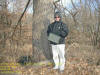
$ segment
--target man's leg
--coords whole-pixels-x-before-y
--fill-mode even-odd
[[[59,56],[60,62],[59,67],[60,71],[63,71],[65,66],[65,44],[60,44],[59,46],[58,44],[59,50]]]
[[[55,62],[55,67],[52,69],[58,69],[59,67],[59,61],[58,52],[57,48],[58,50],[57,45],[51,45],[52,47],[53,58],[54,64]]]

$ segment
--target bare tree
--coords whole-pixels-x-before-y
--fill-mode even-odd
[[[48,26],[50,23],[50,21],[53,21],[53,13],[54,15],[53,9],[54,11],[53,6],[53,0],[47,0],[49,1],[45,0],[33,0],[33,7],[34,5],[33,9],[34,13],[33,11],[33,21],[32,32],[33,36],[32,34],[33,40],[32,38],[33,44],[33,56],[35,61],[39,61],[45,59],[45,58],[50,59],[51,58],[49,46],[48,44],[46,31]]]

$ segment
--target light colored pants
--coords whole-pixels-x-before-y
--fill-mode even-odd
[[[65,44],[60,44],[56,45],[51,45],[52,47],[53,58],[54,64],[55,62],[55,67],[57,67],[61,70],[64,70],[65,62]]]

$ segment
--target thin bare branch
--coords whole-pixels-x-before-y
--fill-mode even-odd
[[[73,1],[74,0],[71,0],[71,2],[74,8],[77,10],[76,6]]]
[[[13,37],[18,26],[19,24],[20,26],[20,23],[28,7],[31,0],[28,0],[28,1],[24,10],[17,23],[17,24],[14,29],[14,32],[13,32],[11,37]]]

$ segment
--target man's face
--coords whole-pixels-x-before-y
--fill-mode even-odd
[[[60,17],[58,16],[56,16],[55,19],[55,21],[60,21]]]

